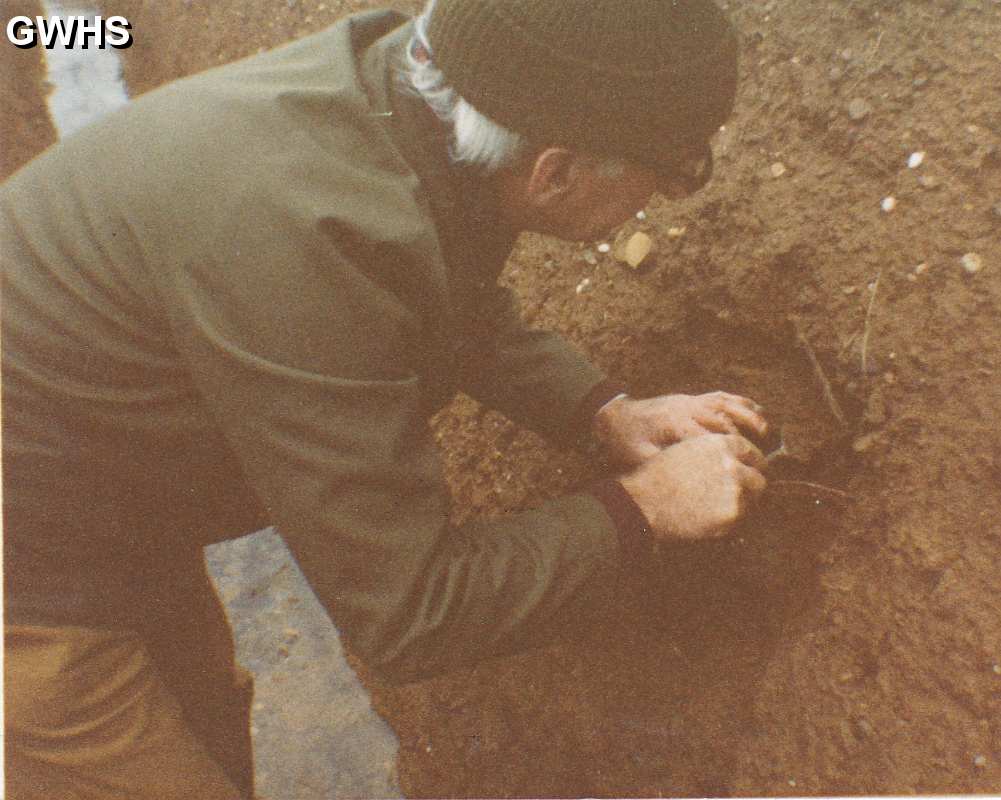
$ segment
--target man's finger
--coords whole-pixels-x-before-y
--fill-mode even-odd
[[[743,487],[756,495],[762,493],[767,486],[767,480],[758,470],[739,463],[736,474],[738,479]]]
[[[644,442],[635,446],[629,454],[628,461],[638,464],[643,463],[655,457],[664,450],[651,442]]]
[[[747,405],[737,402],[731,401],[727,403],[724,411],[737,425],[760,436],[764,436],[767,433],[768,427],[767,421],[757,412]]]
[[[696,421],[701,427],[711,432],[727,434],[739,434],[737,426],[732,418],[726,412],[720,411],[716,412],[708,412],[699,416]]]
[[[746,406],[760,416],[764,417],[764,412],[765,410],[763,406],[755,401],[747,397],[737,396],[738,402],[742,405]]]
[[[760,471],[764,471],[767,461],[759,448],[745,438],[739,435],[730,435],[727,438],[732,453],[744,464]]]
[[[765,409],[760,404],[747,397],[720,391],[715,393],[716,398],[744,406],[752,410],[759,415],[763,415]]]

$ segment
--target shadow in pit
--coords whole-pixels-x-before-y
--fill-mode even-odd
[[[617,785],[592,786],[598,792],[624,796],[727,797],[740,768],[737,759],[743,741],[755,730],[754,703],[765,670],[782,637],[797,629],[796,620],[806,618],[821,596],[817,557],[841,528],[840,511],[821,502],[775,494],[766,498],[756,513],[727,538],[662,547],[646,570],[624,587],[617,621],[597,635],[601,647],[588,648],[602,668],[591,672],[602,715],[607,722],[601,762],[625,766]]]
[[[841,530],[851,500],[838,494],[853,466],[846,428],[833,418],[808,357],[792,336],[774,336],[704,315],[694,315],[672,335],[649,333],[642,348],[646,356],[630,377],[652,394],[665,391],[661,375],[671,375],[669,391],[702,392],[720,388],[752,397],[766,405],[775,432],[762,450],[777,448],[780,431],[790,456],[776,461],[769,477],[774,483],[752,514],[726,538],[662,546],[642,574],[626,580],[613,621],[597,633],[591,686],[608,726],[600,759],[606,764],[628,765],[616,783],[594,786],[599,795],[727,797],[738,770],[742,743],[755,729],[754,703],[764,672],[782,638],[795,634],[820,599],[819,557]],[[812,490],[804,481],[819,483],[836,491],[828,493]]]

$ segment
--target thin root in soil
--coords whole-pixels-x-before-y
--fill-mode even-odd
[[[824,398],[832,414],[842,427],[848,427],[847,419],[833,392],[830,382],[812,346],[807,338],[799,320],[792,317],[792,322],[797,340],[800,345],[805,352],[810,362],[818,382],[822,390]]]

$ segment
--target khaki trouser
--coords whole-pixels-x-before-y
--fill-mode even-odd
[[[245,800],[253,796],[253,772],[249,724],[252,684],[249,673],[235,666],[229,628],[207,581],[189,573],[188,580],[176,581],[155,606],[161,611],[147,634],[81,628],[8,625],[5,630],[6,787],[8,800]]]

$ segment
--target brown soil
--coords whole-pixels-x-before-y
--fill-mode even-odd
[[[624,601],[588,636],[407,688],[373,687],[378,707],[400,736],[400,780],[409,796],[629,796],[968,793],[1001,792],[1001,622],[995,606],[1001,586],[1001,449],[996,422],[1001,417],[999,305],[1001,289],[1001,5],[995,0],[942,0],[936,3],[770,1],[729,4],[744,41],[744,83],[737,115],[717,140],[717,175],[708,191],[682,204],[659,203],[627,229],[645,229],[659,244],[653,263],[635,273],[588,247],[525,236],[504,278],[520,292],[529,321],[561,330],[637,393],[728,388],[765,402],[797,459],[789,476],[844,489],[850,501],[777,486],[747,526],[724,542],[666,549],[621,592]],[[132,20],[137,44],[127,55],[127,77],[134,92],[320,27],[343,13],[375,3],[272,0],[142,3],[108,1],[106,7]],[[462,399],[437,421],[460,517],[520,509],[586,480],[592,468],[575,455],[554,451],[501,418]],[[791,321],[795,319],[821,362],[849,423],[835,421]],[[3,132],[37,148],[28,110]],[[969,275],[959,261],[969,251],[982,255],[983,271]],[[921,167],[906,167],[914,151],[927,153]],[[889,214],[879,204],[890,195],[898,202]]]
[[[45,67],[40,49],[23,50],[10,45],[5,36],[0,45],[0,107],[3,111],[0,115],[0,179],[9,175],[55,141],[56,137],[45,107],[47,88],[43,83]],[[5,30],[9,19],[20,15],[32,17],[40,13],[40,5],[32,0],[6,0],[0,8],[0,22]]]

